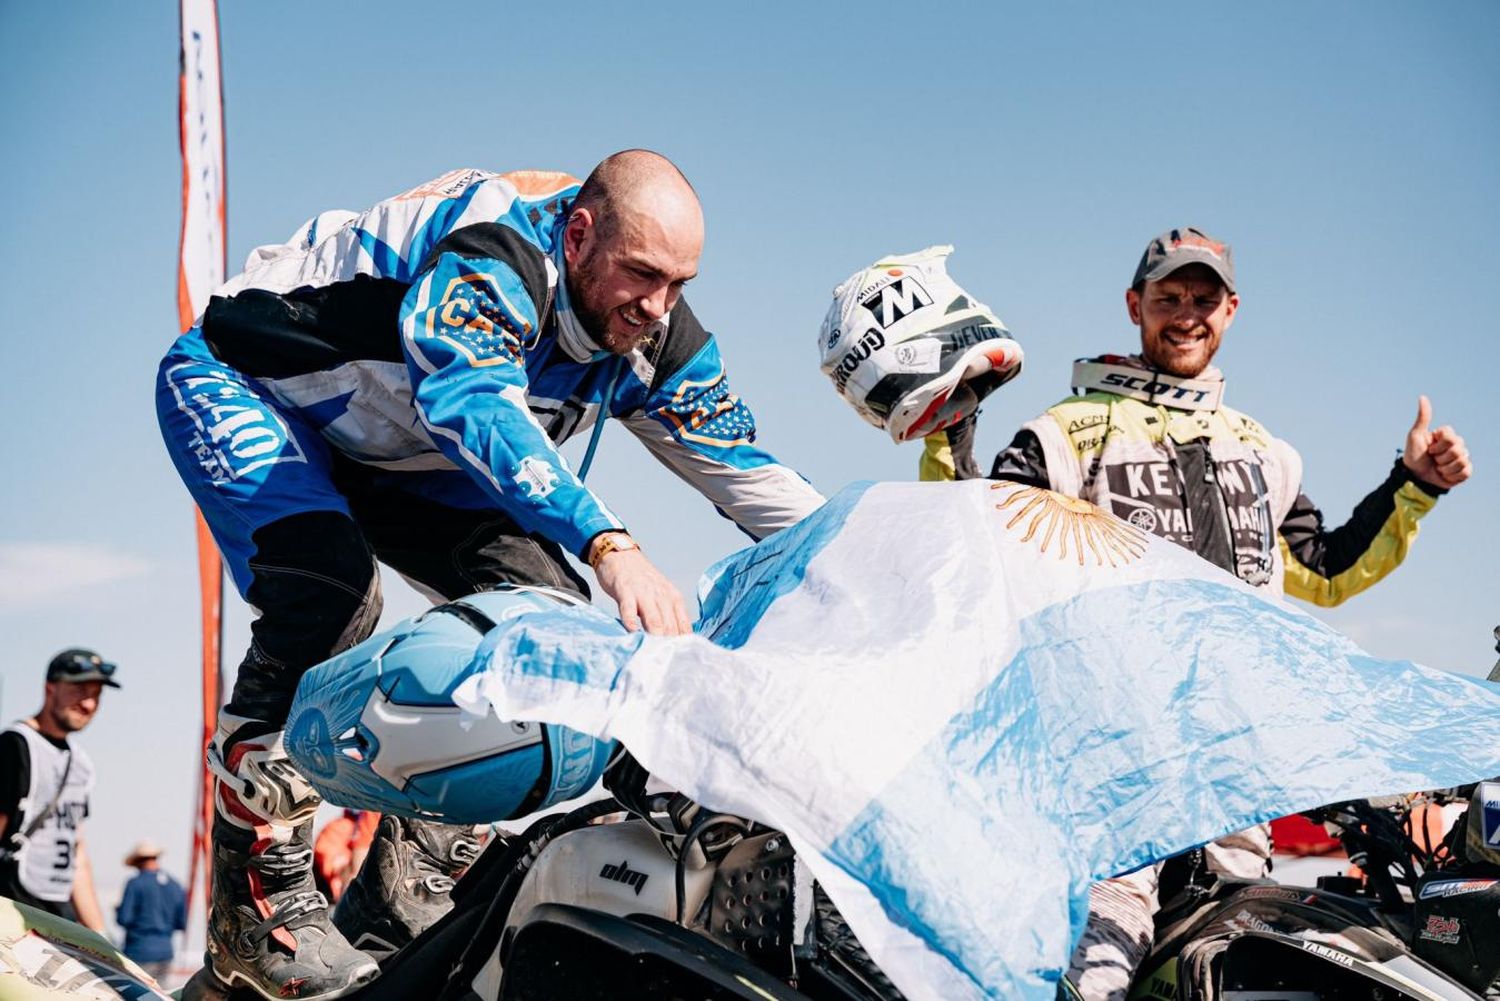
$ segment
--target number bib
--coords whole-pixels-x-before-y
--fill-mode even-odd
[[[71,899],[78,831],[88,814],[88,799],[94,783],[94,767],[86,754],[79,748],[60,749],[27,725],[19,722],[8,728],[23,735],[30,755],[30,783],[12,827],[15,840],[20,842],[15,859],[18,879],[23,889],[41,900],[60,902]],[[23,839],[19,836],[32,825],[32,819],[52,803],[55,796],[57,804],[39,826]],[[66,776],[66,783],[59,796],[58,791]]]

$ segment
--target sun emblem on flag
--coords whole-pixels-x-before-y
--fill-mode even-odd
[[[1091,552],[1097,565],[1122,566],[1139,558],[1145,550],[1149,536],[1138,528],[1111,516],[1090,502],[1035,487],[1013,487],[1003,501],[995,505],[998,511],[1013,511],[1005,526],[1008,530],[1025,523],[1021,542],[1031,542],[1040,532],[1039,549],[1044,554],[1055,540],[1059,559],[1066,559],[1072,552],[1081,567],[1085,565],[1085,552]],[[991,489],[1006,489],[1010,484],[994,484]]]

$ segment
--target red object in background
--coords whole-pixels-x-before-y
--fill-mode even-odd
[[[1316,824],[1298,813],[1271,821],[1275,852],[1297,856],[1316,856],[1343,853],[1343,848],[1339,841],[1328,834],[1322,825]]]
[[[343,815],[328,822],[317,835],[314,845],[314,866],[316,875],[327,890],[330,902],[335,901],[341,896],[344,888],[357,872],[366,855],[381,817],[377,811],[346,810]]]
[[[205,756],[200,771],[195,810],[186,907],[189,912],[201,883],[205,905],[209,898],[210,856],[210,836],[213,814],[213,773],[206,767],[206,752],[217,725],[217,716],[221,703],[220,667],[221,655],[221,607],[223,574],[221,560],[200,512],[195,512],[196,518],[201,597],[201,626],[202,644],[201,677],[202,704],[200,750]]]
[[[1271,826],[1276,853],[1298,856],[1313,856],[1343,854],[1343,848],[1340,842],[1328,834],[1322,825],[1313,823],[1300,814],[1274,819]],[[1418,846],[1429,852],[1437,852],[1461,810],[1459,806],[1452,807],[1451,811],[1433,803],[1421,803],[1412,809],[1407,822],[1407,833]]]

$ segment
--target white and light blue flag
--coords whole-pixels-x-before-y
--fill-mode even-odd
[[[911,998],[1052,998],[1086,913],[1088,884],[1277,816],[1345,799],[1455,785],[1500,773],[1500,686],[1371,656],[1322,623],[1086,503],[1023,485],[982,481],[951,484],[884,484],[849,487],[807,520],[718,564],[703,579],[698,635],[674,638],[631,635],[588,608],[529,614],[490,633],[475,692],[504,718],[551,721],[624,742],[654,775],[714,809],[747,815],[785,830],[877,962]]]

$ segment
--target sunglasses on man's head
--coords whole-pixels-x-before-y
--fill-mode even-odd
[[[117,668],[115,664],[101,661],[97,662],[84,658],[78,657],[53,666],[53,671],[60,675],[78,675],[88,673],[98,673],[110,678]]]

